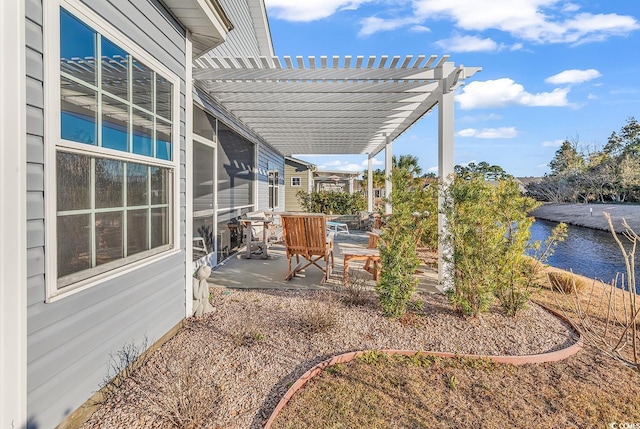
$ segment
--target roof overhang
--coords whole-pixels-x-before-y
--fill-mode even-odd
[[[266,141],[286,155],[299,154],[377,154],[388,140],[393,141],[419,119],[436,106],[444,93],[448,93],[482,68],[456,66],[445,56],[420,56],[392,57],[314,57],[271,57],[250,58],[203,57],[195,61],[193,76],[214,98]]]
[[[194,57],[200,56],[224,42],[229,31],[234,28],[232,24],[222,8],[216,0],[163,0],[163,3],[171,12],[189,31],[192,37],[192,48]]]

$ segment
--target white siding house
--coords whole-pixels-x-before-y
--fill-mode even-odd
[[[100,386],[109,370],[109,358],[129,344],[139,347],[161,344],[192,314],[192,274],[197,263],[217,264],[234,244],[234,222],[245,213],[257,210],[285,210],[285,154],[361,154],[368,157],[371,178],[371,158],[384,149],[390,158],[392,141],[431,109],[438,105],[439,171],[444,174],[453,169],[453,89],[479,69],[456,66],[445,57],[394,57],[387,68],[387,57],[325,58],[304,58],[275,57],[263,0],[0,0],[0,47],[3,53],[0,75],[0,328],[0,428],[51,428],[84,418],[83,405]],[[333,102],[318,101],[316,94],[339,81],[351,82],[330,94]],[[282,81],[290,83],[275,90],[271,86]],[[194,242],[205,244],[196,256]]]

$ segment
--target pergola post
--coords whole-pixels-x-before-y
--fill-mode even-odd
[[[373,212],[373,160],[371,156],[369,156],[368,161],[367,187],[367,203],[368,201],[367,209],[369,213]]]
[[[439,82],[438,97],[438,170],[443,183],[444,191],[450,185],[454,168],[454,93],[451,89],[448,77],[454,68],[446,62],[441,69],[443,73]],[[445,291],[454,287],[452,273],[452,260],[453,250],[451,246],[445,245],[439,239],[438,250],[438,274],[440,290]],[[438,232],[440,237],[447,233],[447,218],[442,212],[444,200],[441,192],[438,199]]]
[[[386,202],[385,205],[385,214],[392,214],[392,205],[389,200],[391,196],[392,190],[392,184],[391,177],[393,165],[392,160],[392,142],[388,134],[385,134],[385,195]]]

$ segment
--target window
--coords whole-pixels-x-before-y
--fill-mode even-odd
[[[300,187],[301,185],[301,178],[299,177],[291,177],[291,186],[294,187]]]
[[[268,192],[269,200],[268,205],[270,209],[274,209],[274,208],[278,207],[279,203],[278,199],[279,177],[279,170],[270,169],[268,172]]]
[[[174,92],[179,81],[168,73],[160,73],[146,61],[123,48],[108,36],[88,25],[66,9],[60,7],[60,139],[56,144],[56,220],[55,224],[57,291],[111,270],[171,249],[174,243],[174,136],[176,125],[173,115],[177,101]]]

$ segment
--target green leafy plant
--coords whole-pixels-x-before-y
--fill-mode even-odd
[[[566,225],[560,224],[544,244],[530,241],[530,228],[534,220],[527,214],[539,205],[534,199],[522,195],[517,183],[512,179],[501,180],[493,184],[486,182],[483,175],[474,175],[465,179],[455,178],[447,190],[443,188],[444,212],[448,220],[448,233],[442,237],[443,243],[453,249],[453,254],[448,256],[449,265],[453,271],[448,274],[454,278],[454,287],[446,292],[455,310],[466,316],[474,316],[489,309],[496,297],[506,313],[512,315],[525,308],[537,287],[535,276],[537,269],[552,253],[555,245],[566,237]]]
[[[392,175],[393,190],[391,196],[394,212],[388,218],[378,245],[382,266],[380,278],[376,286],[376,290],[384,315],[388,317],[399,318],[405,313],[407,305],[416,289],[418,279],[414,275],[419,263],[416,250],[416,246],[429,218],[428,214],[415,212],[415,188],[416,182],[405,170],[397,168],[393,170]]]
[[[497,277],[498,257],[504,236],[504,232],[494,217],[492,208],[495,198],[494,190],[482,177],[476,176],[468,180],[455,178],[448,188],[443,188],[443,210],[448,220],[447,231],[441,238],[444,245],[452,249],[452,255],[445,255],[448,269],[454,271],[447,273],[454,279],[454,287],[446,291],[448,297],[455,310],[466,316],[474,316],[487,310],[494,299],[493,291]]]
[[[301,189],[296,195],[299,202],[305,211],[312,213],[339,214],[349,215],[359,213],[359,211],[366,210],[367,205],[366,198],[361,193],[355,193],[327,191],[317,191],[309,193]]]

